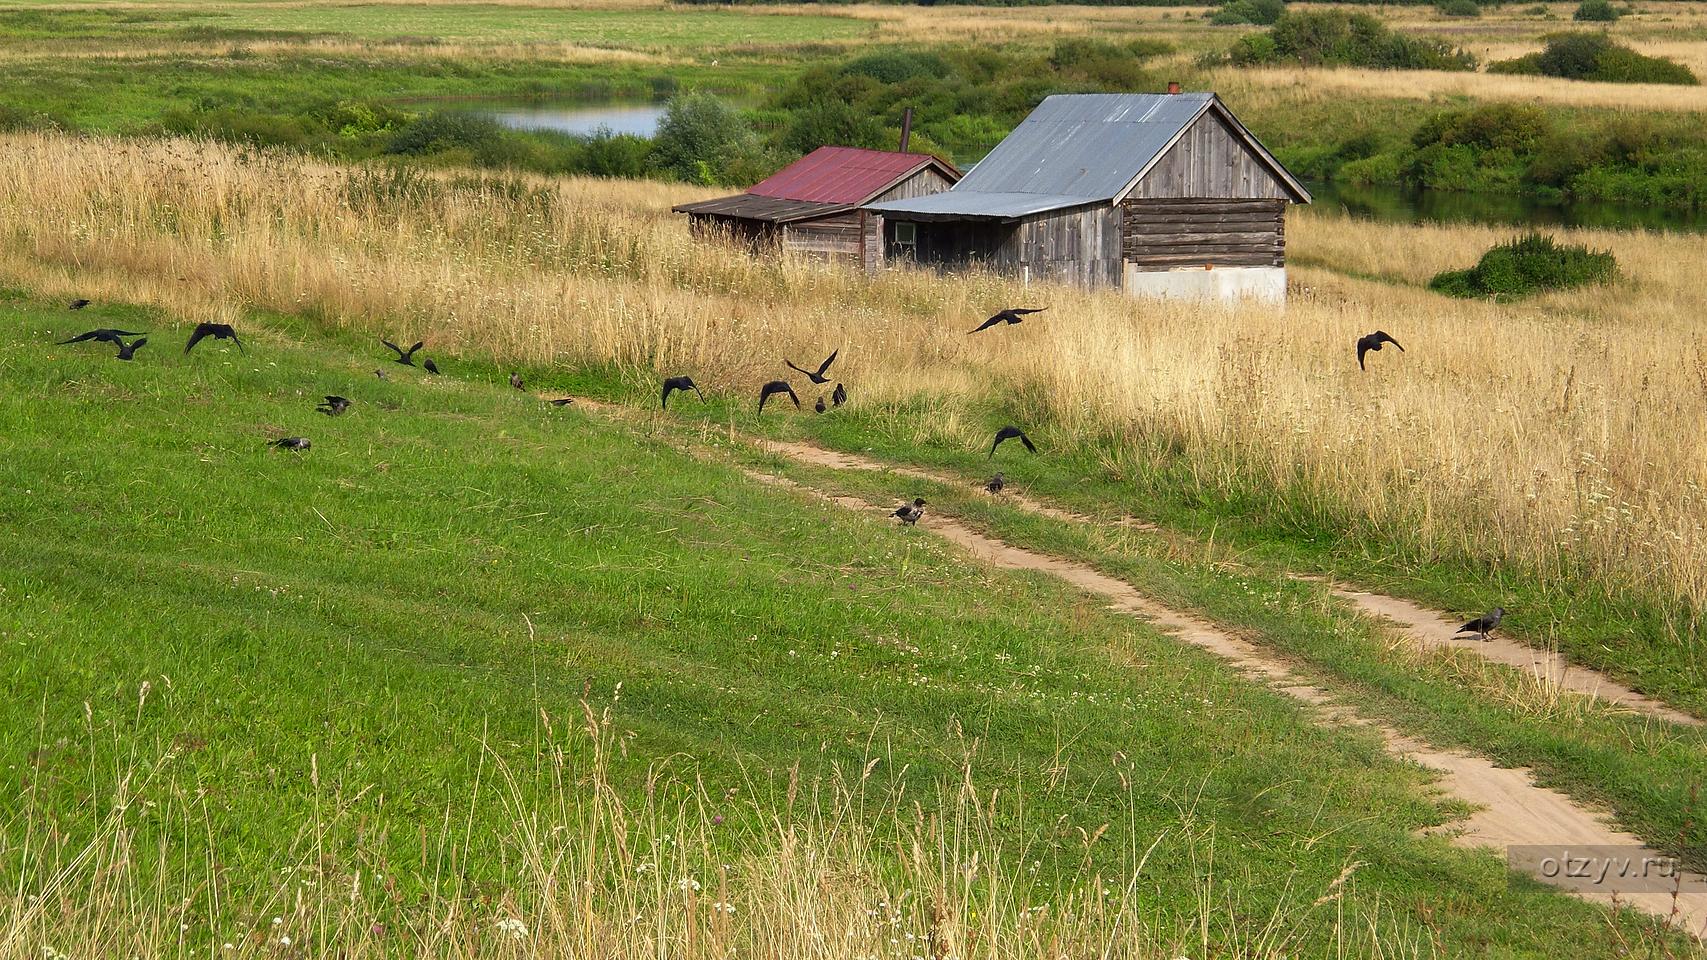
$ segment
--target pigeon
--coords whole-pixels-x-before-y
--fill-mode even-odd
[[[846,403],[848,395],[843,384],[837,383],[831,397],[833,406],[840,406]]]
[[[374,374],[379,380],[388,380],[389,378],[387,374],[381,369],[375,369]]]
[[[812,383],[819,385],[829,382],[829,378],[823,375],[839,354],[839,349],[831,354],[815,371],[808,371],[796,365],[791,361],[785,359],[785,365],[807,376]]]
[[[209,336],[219,339],[229,339],[238,345],[241,351],[247,353],[231,324],[203,322],[196,325],[186,345],[184,353],[188,354],[195,345],[203,339]]]
[[[144,335],[140,332],[126,331],[108,328],[102,328],[83,333],[65,341],[61,341],[56,345],[66,345],[89,341],[108,342],[122,347],[123,343],[121,338],[125,336],[137,336]]]
[[[119,350],[116,356],[117,360],[128,361],[134,360],[134,352],[148,342],[146,337],[141,337],[129,344],[119,343]]]
[[[438,375],[440,372],[434,361],[429,358],[423,360],[423,367],[429,374]]]
[[[758,412],[762,415],[763,407],[770,396],[784,392],[793,402],[798,410],[800,406],[799,399],[788,382],[780,380],[773,380],[763,385],[760,392]]]
[[[1391,343],[1403,353],[1405,349],[1392,337],[1383,331],[1378,331],[1361,337],[1355,342],[1360,369],[1365,369],[1365,354],[1370,351],[1381,351],[1384,343]]]
[[[1003,472],[997,472],[985,485],[986,491],[992,494],[1000,494],[1003,490],[1005,486],[1005,480]]]
[[[1011,325],[1021,323],[1025,315],[1043,312],[1046,308],[1008,308],[1000,311],[985,320],[980,326],[969,332],[970,335],[1004,323]]]
[[[926,501],[922,498],[916,498],[912,503],[903,505],[895,511],[891,516],[899,518],[904,526],[912,526],[922,517]]]
[[[424,341],[418,341],[406,351],[390,341],[382,338],[380,342],[398,354],[394,362],[405,365],[414,366],[413,355],[424,346]]]
[[[667,377],[662,384],[661,407],[667,410],[667,404],[668,398],[673,392],[681,390],[693,390],[703,404],[704,398],[698,387],[689,375]]]
[[[311,441],[304,437],[286,437],[275,441],[271,441],[269,445],[283,449],[300,452],[310,449]]]
[[[91,304],[91,300],[84,298],[77,298],[68,303],[67,308],[74,311],[83,309]]]
[[[1037,449],[1024,432],[1015,426],[1010,425],[999,428],[995,436],[988,459],[992,458],[1000,444],[1010,439],[1018,438],[1027,450],[1035,454]]]
[[[558,399],[554,399],[547,401],[552,405],[558,407],[565,407],[575,402],[571,396]]]
[[[814,408],[817,414],[824,414],[828,408],[824,398],[820,395],[816,401]]]
[[[512,387],[518,390],[523,390],[525,389],[523,380],[518,373],[513,371],[509,377],[509,382]]]
[[[1481,617],[1468,621],[1456,630],[1453,636],[1457,636],[1465,633],[1476,633],[1481,641],[1488,641],[1490,632],[1497,627],[1503,618],[1505,611],[1503,607],[1497,606]]]
[[[330,416],[337,416],[343,414],[352,403],[346,398],[335,395],[326,395],[323,402],[316,407],[317,411]]]

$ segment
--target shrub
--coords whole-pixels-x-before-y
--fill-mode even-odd
[[[1612,281],[1619,275],[1616,261],[1610,251],[1592,251],[1582,245],[1564,245],[1543,234],[1531,233],[1491,248],[1472,269],[1442,272],[1429,281],[1429,288],[1454,297],[1493,297],[1497,299],[1516,299],[1544,291]]]
[[[1582,0],[1573,14],[1573,19],[1577,21],[1594,22],[1611,22],[1617,20],[1622,14],[1611,4],[1610,0]]]
[[[1392,69],[1470,70],[1475,67],[1475,58],[1441,40],[1406,36],[1392,31],[1372,15],[1333,9],[1287,12],[1278,19],[1268,35],[1272,43],[1272,55],[1264,59],[1292,61],[1308,65],[1340,65]],[[1235,63],[1265,62],[1252,59],[1261,46],[1242,40],[1228,56]]]
[[[1286,12],[1285,0],[1229,0],[1223,6],[1214,12],[1210,19],[1211,24],[1221,25],[1240,24],[1272,25]]]
[[[653,169],[682,180],[705,184],[732,183],[731,170],[758,150],[757,138],[751,127],[734,108],[711,94],[691,93],[671,99],[659,124],[649,162]]]
[[[1481,8],[1475,0],[1443,0],[1436,7],[1444,16],[1460,18],[1472,18],[1481,16]]]
[[[437,111],[420,118],[399,130],[387,144],[385,152],[397,155],[418,155],[460,150],[477,155],[498,143],[505,129],[495,119],[471,113],[455,111]]]
[[[844,74],[866,76],[885,84],[894,84],[918,77],[940,78],[948,72],[947,64],[938,56],[899,50],[889,50],[866,55],[850,61],[841,68]]]
[[[1695,86],[1699,81],[1687,67],[1664,58],[1644,55],[1597,32],[1577,31],[1546,36],[1543,51],[1488,65],[1491,73],[1542,75],[1567,79],[1623,83],[1653,83]]]

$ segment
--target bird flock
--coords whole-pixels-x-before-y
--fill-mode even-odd
[[[92,342],[116,345],[118,360],[133,361],[136,351],[148,342],[147,333],[100,327],[56,343],[66,345]],[[203,339],[230,340],[242,352],[248,352],[231,324],[200,322],[193,329],[183,349],[187,356]],[[1048,308],[1010,307],[996,312],[967,334],[972,335],[994,328],[1021,324],[1026,316],[1042,313]],[[771,379],[760,386],[757,411],[761,417],[769,400],[785,395],[797,410],[803,409],[798,395],[788,379]],[[690,391],[704,404],[705,396],[691,375],[674,375],[663,378],[659,406],[667,412],[671,395]],[[1378,330],[1356,339],[1355,348],[1359,369],[1366,371],[1366,356],[1389,343],[1404,353],[1404,347],[1388,333]],[[1495,607],[1484,615],[1463,624],[1452,636],[1472,633],[1485,642],[1506,614],[1503,607]],[[1010,424],[998,428],[986,458],[991,461],[1005,442],[1017,439],[1026,451],[1037,456],[1038,447],[1020,427]],[[840,354],[837,348],[814,369],[807,369],[786,358],[783,364],[818,387],[833,382],[827,373]],[[926,500],[915,497],[911,502],[901,504],[891,515],[904,527],[914,527],[924,515]],[[393,362],[403,366],[416,367],[415,357],[427,344],[419,340],[406,349],[383,337],[379,341],[394,354]],[[827,401],[820,393],[813,408],[818,415],[848,403],[849,395],[844,383],[836,381]],[[353,401],[338,395],[326,395],[314,410],[332,418],[348,412]],[[308,437],[288,436],[267,442],[270,447],[297,452],[309,451],[313,445]],[[1005,475],[999,470],[982,486],[990,495],[1000,495],[1006,487]],[[525,382],[518,372],[511,371],[508,380],[512,388],[525,392]],[[68,302],[68,310],[79,311],[91,305],[90,299],[80,298]],[[431,375],[441,373],[432,358],[423,357],[421,368]],[[575,402],[571,396],[547,400],[552,406],[565,407]],[[390,379],[383,369],[374,369],[375,376],[383,381]]]

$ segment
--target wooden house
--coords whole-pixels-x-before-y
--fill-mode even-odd
[[[950,190],[921,197],[870,202],[865,211],[883,219],[884,263],[911,262],[947,269],[974,263],[1024,279],[1048,279],[1092,287],[1118,288],[1139,295],[1221,298],[1251,297],[1283,303],[1285,295],[1285,215],[1288,204],[1310,202],[1309,192],[1262,146],[1213,93],[1181,93],[1171,84],[1170,93],[1061,95],[1048,97],[1003,141]]]
[[[961,176],[955,167],[931,155],[824,145],[739,195],[679,205],[672,210],[687,214],[695,230],[719,230],[756,247],[776,247],[824,259],[877,268],[882,253],[878,219],[861,209],[865,204],[925,196],[949,189]]]

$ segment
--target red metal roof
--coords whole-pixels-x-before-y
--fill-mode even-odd
[[[748,194],[784,199],[827,203],[858,204],[866,202],[908,175],[927,165],[935,165],[951,182],[959,179],[959,171],[930,155],[824,145],[749,189]]]

